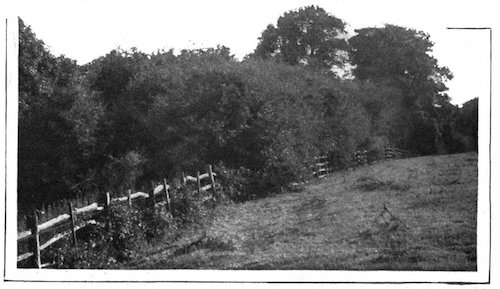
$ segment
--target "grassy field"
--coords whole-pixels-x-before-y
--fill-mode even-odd
[[[382,162],[351,171],[334,174],[327,178],[283,194],[240,204],[232,204],[218,209],[213,220],[203,229],[194,230],[174,244],[159,245],[142,252],[141,257],[129,263],[127,267],[148,269],[173,268],[231,269],[371,270],[385,269],[396,270],[476,270],[477,158],[477,154],[459,154],[455,155],[431,156]]]

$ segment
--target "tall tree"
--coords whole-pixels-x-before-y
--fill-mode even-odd
[[[347,48],[347,43],[343,36],[345,35],[345,22],[328,13],[322,8],[315,6],[310,6],[287,12],[278,19],[277,26],[270,24],[263,32],[259,43],[254,52],[253,56],[259,58],[276,58],[292,65],[303,64],[313,67],[330,69],[333,67],[343,67],[346,60],[343,53]]]
[[[353,75],[358,79],[385,83],[401,90],[403,95],[402,109],[406,112],[399,123],[404,123],[407,129],[402,138],[406,140],[406,147],[425,153],[443,152],[444,148],[442,142],[438,108],[449,104],[449,98],[445,92],[447,89],[444,83],[453,77],[448,68],[439,66],[437,60],[431,55],[433,45],[428,34],[424,32],[392,25],[387,25],[381,28],[367,28],[356,30],[357,34],[349,40],[351,60],[354,66]]]
[[[471,100],[470,100],[463,104],[459,111],[459,115],[457,118],[457,127],[461,134],[462,134],[468,139],[467,143],[468,145],[467,150],[476,150],[477,152],[478,146],[478,99],[477,97]]]
[[[453,77],[448,68],[439,66],[436,59],[431,54],[433,45],[427,33],[393,25],[387,25],[382,28],[367,28],[356,30],[357,35],[349,39],[351,59],[355,67],[353,73],[356,78],[362,80],[378,80],[389,81],[403,91],[406,96],[406,106],[410,107],[415,105],[422,109],[432,108],[436,104],[440,104],[449,100],[445,93],[446,89],[445,82]]]
[[[27,206],[59,197],[70,193],[75,184],[85,177],[87,170],[85,159],[92,151],[95,120],[99,118],[100,113],[99,104],[93,100],[87,89],[82,84],[82,79],[76,62],[63,56],[56,57],[49,52],[44,43],[32,32],[31,28],[19,20],[19,137],[18,156],[19,160],[18,171],[18,198],[20,206]]]

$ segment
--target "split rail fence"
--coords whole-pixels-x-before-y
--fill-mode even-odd
[[[391,159],[406,158],[415,156],[415,154],[409,151],[396,148],[394,148],[386,147],[384,152],[385,154],[385,159]]]
[[[325,177],[330,173],[332,172],[332,167],[330,164],[326,155],[321,155],[323,156],[315,157],[315,162],[314,167],[313,176],[320,179]]]
[[[127,203],[130,208],[134,199],[151,199],[150,203],[154,208],[156,204],[155,198],[160,195],[164,195],[165,200],[157,204],[165,203],[168,212],[172,213],[172,205],[169,190],[171,187],[164,178],[162,184],[156,185],[152,181],[152,188],[149,193],[139,192],[133,193],[129,189],[126,196],[111,198],[108,191],[103,205],[96,202],[80,208],[74,208],[73,203],[68,201],[68,213],[60,215],[41,224],[38,223],[38,213],[34,210],[27,219],[28,230],[17,233],[18,250],[17,263],[22,262],[31,258],[31,266],[37,268],[49,267],[53,263],[47,263],[43,264],[41,258],[41,252],[58,241],[71,236],[73,245],[78,249],[77,231],[91,224],[97,224],[95,218],[100,213],[106,213],[110,206],[120,203]],[[207,172],[202,174],[198,171],[195,177],[183,175],[182,179],[184,187],[190,182],[196,184],[198,193],[212,191],[212,197],[215,197],[216,191],[215,174],[212,170],[212,165],[207,165]],[[20,244],[29,242],[29,251],[19,255]],[[50,238],[42,244],[40,242],[42,234]],[[208,184],[202,185],[208,181]]]
[[[312,167],[312,175],[315,177],[320,179],[325,177],[334,171],[333,167],[329,161],[327,155],[322,155],[314,158],[314,164]],[[384,152],[383,159],[388,160],[403,158],[407,158],[416,156],[417,155],[409,151],[396,148],[389,147],[385,147]],[[368,155],[369,154],[368,150],[359,150],[352,154],[351,159],[351,166],[358,166],[365,165],[369,163],[375,161],[372,159],[371,161]],[[379,157],[377,160],[381,159]]]

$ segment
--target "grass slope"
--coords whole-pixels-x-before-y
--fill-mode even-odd
[[[422,157],[384,162],[333,175],[315,183],[309,184],[297,191],[239,204],[233,204],[220,208],[211,223],[200,233],[192,234],[176,244],[157,248],[144,252],[142,257],[129,264],[130,268],[270,269],[361,270],[393,269],[398,270],[476,270],[477,159],[477,154],[464,154]]]

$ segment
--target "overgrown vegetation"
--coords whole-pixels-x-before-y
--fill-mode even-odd
[[[477,153],[422,157],[379,163],[347,172],[344,181],[340,174],[335,174],[319,183],[311,183],[305,186],[303,191],[284,194],[221,207],[205,230],[206,234],[189,242],[170,244],[171,249],[145,251],[135,261],[125,264],[125,268],[162,269],[186,268],[192,269],[301,270],[390,270],[477,271],[477,162],[473,161]],[[408,184],[403,188],[390,187],[386,185],[378,186],[369,193],[357,187],[367,181],[371,183],[376,179],[383,184]],[[451,183],[445,180],[460,177],[459,182]],[[408,167],[414,168],[418,174],[407,171]],[[434,187],[430,192],[428,186],[434,183]]]
[[[115,194],[131,189],[150,189],[150,180],[177,177],[182,171],[195,172],[210,162],[220,171],[225,195],[235,201],[249,200],[278,192],[290,182],[310,177],[309,166],[316,155],[328,153],[331,162],[339,169],[350,166],[352,152],[365,148],[373,160],[382,155],[384,146],[395,146],[422,154],[457,152],[477,149],[477,99],[459,108],[448,103],[445,84],[452,74],[429,55],[433,46],[425,32],[390,25],[380,28],[360,29],[348,43],[343,37],[346,23],[318,7],[306,7],[283,14],[275,28],[272,24],[264,31],[255,51],[243,60],[234,59],[228,47],[175,51],[163,51],[147,54],[135,49],[115,50],[83,66],[66,57],[52,55],[41,40],[20,20],[19,95],[19,167],[18,208],[24,210],[40,207],[41,203],[87,193],[110,191]],[[174,214],[189,215],[186,206]],[[345,68],[354,65],[352,72]]]
[[[182,230],[201,227],[209,223],[214,213],[213,203],[203,195],[198,194],[189,188],[185,188],[171,191],[173,213],[168,212],[165,202],[156,205],[155,210],[151,208],[150,200],[136,200],[130,208],[125,204],[112,204],[109,209],[98,214],[95,218],[95,224],[89,225],[77,232],[78,245],[76,249],[71,238],[62,240],[48,250],[43,251],[42,260],[46,263],[51,264],[51,268],[77,268],[81,269],[110,268],[120,268],[139,257],[142,252],[159,245],[173,243],[177,241],[182,235]],[[200,246],[220,246],[224,249],[228,247],[212,238],[205,238]],[[21,267],[30,266],[29,262],[24,262]]]

